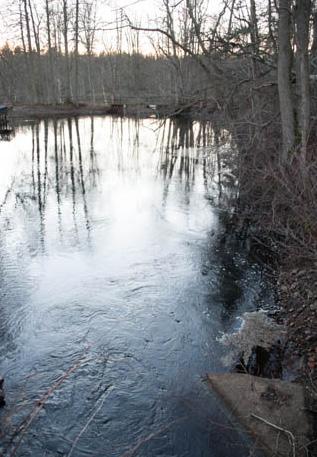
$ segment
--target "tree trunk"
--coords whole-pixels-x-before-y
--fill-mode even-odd
[[[40,43],[39,32],[37,29],[35,22],[34,15],[31,2],[30,3],[30,0],[28,1],[29,7],[31,20],[32,24],[34,40],[37,54],[40,55]]]
[[[79,100],[79,47],[79,0],[76,0],[75,24],[75,100],[77,104]]]
[[[317,55],[317,10],[315,6],[313,13],[313,37],[311,49],[311,54],[313,59],[316,59]],[[313,62],[314,64],[314,65],[315,70],[317,66],[317,62]]]
[[[22,7],[21,3],[19,3],[19,22],[21,38],[24,60],[25,69],[25,73],[30,76],[31,74],[29,62],[29,57],[27,53],[27,49],[25,40],[23,20]],[[23,95],[25,96],[28,101],[30,96],[32,92],[32,85],[30,84],[30,80],[28,79],[27,89],[28,93]]]
[[[27,2],[26,0],[23,0],[25,16],[25,20],[27,32],[28,47],[28,51],[31,55],[32,51],[32,45],[31,38],[30,25],[28,9]]]
[[[297,0],[296,3],[295,19],[296,31],[296,63],[297,79],[299,94],[298,112],[301,141],[301,150],[304,157],[306,156],[307,142],[308,142],[310,123],[310,91],[309,68],[309,57],[308,53],[309,41],[309,26],[311,7],[311,0]]]
[[[64,47],[66,66],[66,100],[68,102],[72,102],[71,89],[70,64],[69,54],[68,39],[68,28],[69,24],[68,15],[67,0],[63,0],[63,27],[64,43]]]
[[[235,6],[236,0],[232,0],[231,6],[230,9],[230,14],[229,18],[228,29],[227,34],[229,38],[230,38],[232,31],[233,18],[234,16],[235,10]]]
[[[27,34],[28,50],[28,56],[29,76],[31,83],[32,91],[31,98],[32,102],[37,101],[37,94],[35,82],[34,65],[33,53],[31,36],[30,25],[29,14],[28,9],[27,0],[23,0],[24,9],[25,17],[25,21]]]
[[[291,82],[290,78],[292,57],[292,51],[290,42],[291,4],[291,0],[280,0],[279,7],[279,19],[278,42],[279,49],[278,58],[278,87],[280,106],[282,127],[283,147],[281,159],[284,163],[287,161],[289,153],[292,151],[295,145],[295,126],[292,93]]]
[[[259,51],[259,42],[258,21],[255,0],[250,0],[250,38],[252,46],[252,67],[253,79],[256,79],[258,72],[258,66],[257,62]]]
[[[25,56],[27,53],[27,51],[25,39],[23,25],[23,17],[22,12],[21,3],[19,3],[19,22],[21,38],[22,46],[24,54]]]
[[[43,102],[43,73],[41,57],[40,39],[39,32],[39,27],[36,26],[33,9],[32,10],[32,5],[30,0],[28,0],[29,9],[31,21],[33,32],[33,36],[35,45],[35,49],[36,53],[33,53],[32,57],[33,63],[33,69],[36,65],[37,73],[37,95],[38,101]]]
[[[273,9],[272,0],[268,0],[268,33],[270,46],[271,52],[272,50],[276,56],[278,51],[277,49],[277,45],[275,36],[274,32],[274,28]]]
[[[56,92],[55,75],[53,63],[52,47],[51,30],[50,17],[49,0],[46,0],[45,12],[46,14],[47,39],[48,44],[49,64],[50,75],[51,83],[51,91],[52,95],[51,98],[53,102],[56,102]]]

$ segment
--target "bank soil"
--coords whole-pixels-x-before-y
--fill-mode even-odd
[[[227,365],[237,359],[232,369],[233,373],[223,375],[211,374],[208,378],[212,387],[229,407],[234,416],[248,429],[255,438],[255,446],[262,446],[268,456],[317,456],[316,440],[317,436],[317,282],[315,266],[311,262],[296,268],[280,266],[276,285],[278,308],[269,312],[245,313],[242,326],[237,332],[224,338],[223,343],[230,349],[226,356]],[[230,352],[231,347],[235,352]]]
[[[284,362],[286,370],[291,370],[298,379],[302,382],[308,382],[317,389],[317,265],[310,264],[308,265],[302,265],[298,268],[282,268],[279,275],[278,284],[278,289],[280,304],[280,308],[276,317],[280,321],[285,322],[287,330],[287,343],[285,347]]]
[[[81,103],[77,104],[71,103],[64,103],[62,104],[57,104],[51,105],[47,104],[17,105],[11,107],[9,117],[12,119],[41,119],[58,117],[100,115],[119,115],[121,116],[125,114],[130,115],[137,115],[142,117],[151,115],[153,112],[149,107],[138,105],[130,106],[106,104],[97,104]]]

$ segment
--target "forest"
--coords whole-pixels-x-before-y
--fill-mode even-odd
[[[218,198],[204,197],[217,207],[218,217],[225,229],[217,241],[217,251],[229,276],[220,279],[226,327],[232,318],[231,297],[235,305],[246,293],[236,287],[243,274],[233,262],[232,245],[247,249],[249,257],[261,265],[274,288],[274,295],[278,310],[271,310],[274,321],[285,329],[268,356],[263,354],[256,344],[253,349],[256,368],[252,367],[252,358],[239,362],[250,375],[263,376],[260,359],[273,356],[282,359],[281,364],[295,366],[299,374],[296,380],[311,395],[305,404],[316,415],[317,347],[317,0],[156,0],[151,18],[141,14],[142,0],[129,3],[119,2],[108,16],[109,4],[113,9],[113,2],[100,0],[19,0],[10,4],[2,20],[2,35],[6,37],[0,48],[0,104],[10,108],[10,120],[18,125],[23,115],[33,122],[30,132],[32,148],[32,191],[23,199],[19,190],[17,201],[39,200],[41,232],[43,247],[46,200],[40,190],[55,180],[59,222],[61,222],[63,191],[70,202],[64,217],[73,217],[72,230],[80,238],[77,221],[79,201],[82,197],[85,216],[83,224],[89,237],[94,218],[89,215],[89,193],[96,192],[98,177],[102,173],[97,166],[99,132],[107,131],[113,142],[107,150],[120,150],[118,162],[113,167],[121,178],[134,160],[139,161],[139,148],[148,147],[147,131],[163,132],[154,149],[161,154],[157,167],[164,190],[163,207],[165,212],[181,179],[189,170],[184,192],[189,211],[196,215],[188,196],[195,187],[195,168],[201,158],[196,152],[203,146],[203,189],[207,189],[208,176],[217,175]],[[293,457],[309,454],[309,446],[299,446],[289,429],[264,420],[266,425],[287,436]],[[87,175],[94,182],[89,189],[85,183],[84,144],[88,137],[90,160]],[[131,184],[131,194],[124,194],[126,181],[122,182],[122,201],[131,203],[130,196],[139,189],[136,183]],[[121,114],[103,122],[96,114]],[[227,193],[222,181],[227,178],[234,184]],[[58,115],[75,115],[75,119],[59,120]],[[129,150],[126,157],[120,155],[122,144]],[[138,162],[126,180],[131,180],[139,166]],[[41,165],[40,148],[45,152],[45,165]],[[269,378],[280,378],[271,366]],[[124,455],[137,455],[138,445]],[[36,165],[40,199],[36,196]],[[270,301],[261,288],[255,293]],[[91,115],[89,122],[79,116],[83,113]],[[226,288],[228,277],[236,281]],[[50,159],[55,160],[56,168],[50,168]],[[168,291],[174,288],[165,277]],[[165,217],[158,210],[160,225]],[[177,245],[177,255],[186,247]],[[142,446],[155,436],[141,440]],[[50,128],[54,134],[54,141],[49,139]],[[211,153],[215,148],[218,152],[215,160]],[[180,217],[183,206],[174,212]],[[81,190],[76,197],[76,181]],[[140,264],[135,259],[131,271]],[[122,225],[129,225],[135,214]],[[121,112],[110,111],[119,106]],[[134,283],[130,278],[123,284]],[[137,286],[132,294],[140,293]],[[229,142],[231,154],[225,147]],[[146,345],[153,340],[147,336]],[[208,276],[205,266],[202,275]],[[40,146],[44,131],[44,145]]]

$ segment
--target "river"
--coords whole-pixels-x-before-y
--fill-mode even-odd
[[[249,261],[242,246],[224,241],[224,212],[220,204],[233,189],[222,183],[231,146],[228,132],[215,133],[211,125],[149,119],[139,120],[104,117],[24,122],[17,128],[11,142],[0,142],[0,286],[0,373],[5,379],[6,405],[0,412],[0,451],[5,456],[186,457],[248,456],[253,445],[240,430],[205,381],[205,373],[227,371],[221,360],[227,349],[221,346],[220,337],[237,326],[237,317],[258,307],[267,297],[260,267]]]

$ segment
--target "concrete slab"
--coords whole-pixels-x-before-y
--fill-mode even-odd
[[[310,440],[309,438],[311,430],[309,419],[305,411],[305,397],[303,387],[297,384],[274,379],[268,379],[256,377],[245,374],[230,373],[228,374],[209,374],[208,379],[211,387],[217,392],[234,415],[266,449],[269,456],[297,457],[306,456],[306,447]]]

